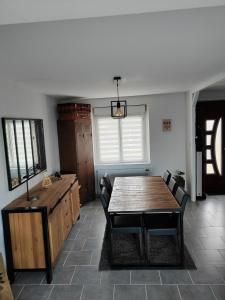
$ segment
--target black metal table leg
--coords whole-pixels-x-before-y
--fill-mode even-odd
[[[52,279],[52,269],[51,256],[49,238],[48,225],[48,221],[47,208],[45,207],[43,207],[41,212],[42,218],[43,233],[44,243],[45,256],[46,270],[46,277],[47,283],[51,283]]]
[[[181,255],[181,266],[185,265],[184,264],[184,244],[183,229],[183,214],[184,213],[180,212],[180,217],[179,215],[180,219],[180,239],[181,243],[180,247]]]

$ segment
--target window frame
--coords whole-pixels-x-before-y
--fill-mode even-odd
[[[143,113],[145,114],[135,114],[129,115],[125,118],[134,117],[141,117],[142,119],[142,124],[143,136],[142,140],[143,154],[143,160],[129,161],[124,160],[120,158],[123,158],[122,143],[122,128],[121,124],[122,120],[126,120],[124,119],[114,119],[119,123],[118,127],[119,127],[118,131],[119,145],[119,153],[120,157],[119,161],[112,161],[104,162],[100,160],[99,136],[98,129],[98,119],[104,119],[108,118],[109,119],[113,117],[107,115],[107,116],[103,115],[93,116],[94,132],[94,138],[93,142],[94,146],[94,154],[95,164],[100,165],[137,165],[146,164],[150,163],[150,143],[149,136],[147,136],[149,131],[148,127],[148,123],[147,112]]]

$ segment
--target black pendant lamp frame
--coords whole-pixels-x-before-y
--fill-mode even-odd
[[[112,79],[117,82],[117,100],[115,101],[111,101],[111,117],[117,119],[125,118],[127,115],[127,101],[125,100],[120,100],[119,98],[118,81],[122,80],[120,76],[116,76]]]

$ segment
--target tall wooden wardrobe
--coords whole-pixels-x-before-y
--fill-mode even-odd
[[[80,193],[80,200],[82,204],[94,199],[95,195],[95,182],[94,175],[93,152],[92,137],[91,114],[91,106],[88,104],[83,104],[67,103],[67,104],[58,104],[58,112],[59,116],[58,121],[58,137],[59,143],[60,165],[62,174],[75,173],[81,186]]]

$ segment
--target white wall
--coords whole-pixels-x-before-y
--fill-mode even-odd
[[[209,90],[205,89],[207,90],[202,90],[199,94],[198,102],[199,101],[206,101],[221,100],[225,100],[225,89],[221,89],[217,90],[216,89],[212,90]]]
[[[56,112],[56,107],[55,100],[33,92],[34,91],[28,89],[23,86],[19,86],[13,83],[5,82],[0,81],[0,117],[37,118],[43,119],[44,125],[45,146],[47,163],[47,169],[49,173],[59,170],[58,145],[57,139]],[[25,192],[26,188],[24,184],[12,191],[8,191],[8,186],[3,138],[2,130],[2,126],[0,123],[0,210],[2,208],[18,196]],[[0,216],[0,252],[4,252],[4,247],[2,225],[2,220]],[[29,181],[29,186],[31,187],[42,179],[43,174],[39,174]]]
[[[190,92],[188,94],[187,92],[186,107],[186,117],[187,121],[186,126],[186,167],[187,177],[186,175],[187,183],[187,189],[191,197],[191,201],[196,201],[196,157],[195,136],[196,136],[195,131],[196,108],[196,104],[199,94],[198,92],[194,93]]]
[[[146,96],[126,97],[128,105],[137,104],[147,104],[149,112],[150,144],[150,173],[153,175],[162,175],[165,169],[168,169],[172,171],[179,169],[186,171],[186,146],[185,142],[186,126],[186,97],[185,93],[177,93],[173,94],[151,95]],[[73,102],[90,103],[94,107],[109,106],[112,99],[87,99],[79,100],[77,99]],[[172,119],[172,132],[162,132],[162,119],[165,118]],[[62,102],[72,102],[72,98],[67,101],[59,101]],[[115,166],[109,166],[109,172],[111,168],[115,168]],[[102,167],[97,165],[97,169]],[[141,168],[139,164],[137,168]]]

